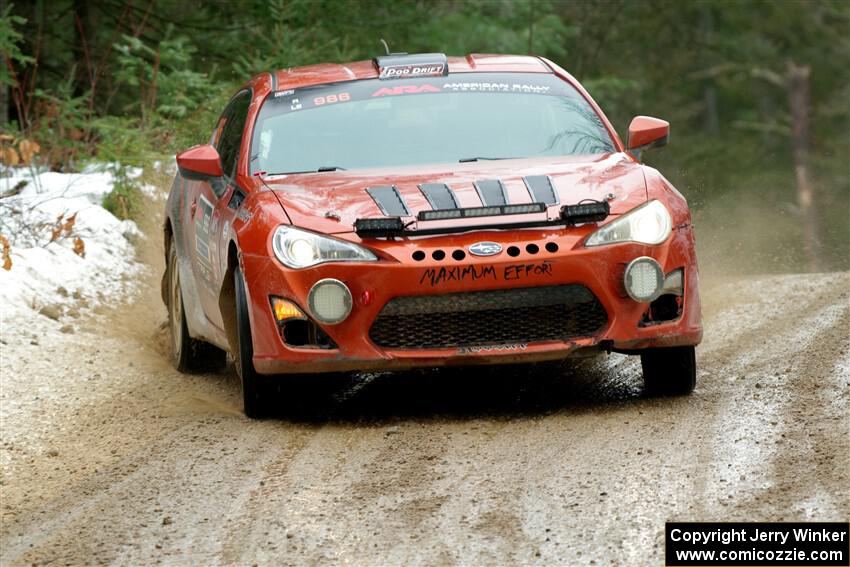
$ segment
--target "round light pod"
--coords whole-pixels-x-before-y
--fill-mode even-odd
[[[624,275],[624,284],[627,294],[634,300],[640,302],[650,302],[656,299],[660,294],[663,288],[664,276],[663,272],[657,261],[650,257],[640,257],[631,261],[627,266]]]
[[[335,279],[329,278],[318,281],[311,289],[308,296],[308,303],[311,313],[319,322],[327,324],[336,324],[346,319],[351,311],[353,302],[351,292],[344,283]]]

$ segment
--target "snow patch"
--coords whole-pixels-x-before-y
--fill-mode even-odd
[[[116,179],[108,166],[90,166],[81,173],[62,173],[23,168],[8,169],[0,173],[0,232],[10,243],[11,270],[0,269],[0,322],[4,335],[17,330],[25,333],[33,318],[46,316],[60,324],[84,310],[131,293],[146,268],[136,261],[134,243],[145,238],[133,221],[121,221],[102,207],[103,197],[112,190]],[[130,170],[129,177],[138,177],[142,170]],[[54,229],[59,227],[59,235],[53,240]],[[73,226],[64,229],[73,216]],[[20,192],[10,196],[16,186]],[[84,254],[80,249],[79,240],[84,248]]]

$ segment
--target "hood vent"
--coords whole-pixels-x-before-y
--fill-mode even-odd
[[[484,206],[490,206],[507,205],[507,196],[505,188],[500,180],[483,180],[473,183]]]
[[[523,180],[532,198],[532,202],[540,202],[548,205],[557,204],[558,199],[553,187],[550,177],[546,175],[531,176],[523,177]]]
[[[458,208],[458,204],[454,194],[450,188],[445,183],[430,183],[420,185],[419,188],[433,209],[437,210],[454,209]]]
[[[404,216],[410,216],[410,213],[403,199],[394,185],[376,186],[365,189],[375,202],[384,215],[397,217]]]

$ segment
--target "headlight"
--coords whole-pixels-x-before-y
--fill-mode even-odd
[[[636,208],[604,226],[592,234],[586,241],[585,246],[595,246],[623,242],[635,242],[654,245],[659,244],[667,239],[670,234],[672,224],[670,215],[665,206],[656,199]]]
[[[377,257],[371,252],[361,247],[351,243],[288,226],[280,226],[273,235],[272,246],[276,256],[285,266],[296,269],[308,267],[325,262],[358,261],[376,261]]]

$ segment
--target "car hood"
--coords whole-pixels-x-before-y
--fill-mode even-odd
[[[622,214],[647,200],[646,184],[641,165],[622,152],[600,156],[576,156],[505,160],[423,166],[267,176],[262,181],[275,193],[293,225],[328,234],[351,232],[356,218],[386,218],[385,213],[379,203],[367,189],[382,186],[395,186],[411,217],[432,208],[419,186],[428,183],[442,183],[451,187],[459,207],[480,207],[483,203],[473,183],[485,180],[500,180],[505,186],[508,204],[532,203],[533,199],[523,180],[527,176],[547,175],[558,198],[558,206],[578,203],[584,199],[609,200],[612,214]],[[465,220],[457,220],[459,227]]]

